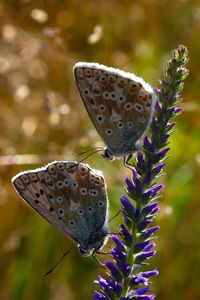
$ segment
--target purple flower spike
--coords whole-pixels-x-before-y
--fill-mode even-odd
[[[123,243],[121,239],[118,239],[120,238],[115,235],[112,235],[112,238],[116,245],[119,250],[123,251],[124,249],[125,248]]]
[[[157,207],[158,203],[159,202],[153,202],[155,203],[151,203],[151,204],[147,206],[142,209],[142,215],[145,216],[151,213],[153,209]]]
[[[127,185],[129,192],[134,192],[135,191],[135,187],[131,181],[127,178],[125,178],[125,181]]]
[[[137,256],[136,261],[138,263],[140,263],[147,259],[148,259],[155,255],[157,251],[150,251],[148,252],[144,252],[141,254]]]
[[[149,289],[149,277],[159,274],[157,270],[149,270],[142,273],[142,268],[146,261],[155,255],[156,251],[151,249],[156,245],[152,241],[159,226],[149,227],[159,209],[157,200],[159,191],[163,188],[162,184],[156,186],[156,179],[158,175],[162,175],[162,170],[165,165],[163,161],[166,157],[169,150],[166,146],[169,142],[169,138],[173,132],[173,129],[176,123],[171,120],[180,113],[181,109],[174,106],[181,100],[180,93],[183,87],[183,81],[187,75],[187,71],[184,67],[187,61],[187,49],[182,45],[173,51],[173,57],[168,63],[168,67],[165,78],[161,81],[161,87],[154,90],[157,95],[157,99],[149,128],[150,133],[149,137],[144,137],[142,150],[136,154],[136,164],[132,164],[132,177],[125,179],[127,187],[128,198],[125,194],[121,197],[122,211],[124,223],[120,225],[120,236],[111,236],[114,242],[114,246],[110,252],[112,256],[113,261],[105,261],[105,267],[110,271],[107,280],[99,276],[97,282],[101,288],[101,293],[95,291],[94,300],[153,300],[154,296]]]
[[[130,246],[131,245],[133,241],[133,237],[131,233],[129,233],[129,232],[124,225],[124,224],[119,225],[121,226],[121,231],[124,239],[127,246]]]
[[[95,295],[93,297],[94,300],[110,300],[108,297],[96,291],[95,290]]]
[[[126,195],[123,195],[121,198],[121,202],[124,208],[127,213],[127,214],[132,216],[134,212],[134,208],[130,201]]]
[[[144,277],[148,278],[152,276],[158,275],[160,273],[156,270],[152,270],[152,271],[143,272],[141,275]]]

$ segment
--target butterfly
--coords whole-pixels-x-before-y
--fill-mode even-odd
[[[108,213],[108,202],[106,184],[102,172],[90,168],[89,165],[72,161],[56,161],[50,163],[46,166],[38,169],[21,172],[12,178],[12,182],[16,190],[25,202],[50,223],[67,236],[78,243],[78,247],[82,256],[87,256],[92,255],[100,250],[106,242],[108,235],[108,227],[107,223]]]
[[[103,141],[107,145],[102,154],[103,158],[110,161],[116,157],[124,157],[125,166],[131,158],[133,153],[138,150],[142,149],[144,137],[152,119],[154,105],[156,100],[156,96],[152,87],[141,78],[121,70],[109,67],[96,63],[77,62],[74,67],[74,76],[82,100],[90,118]]]

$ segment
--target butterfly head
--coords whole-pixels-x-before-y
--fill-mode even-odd
[[[102,151],[104,152],[100,155],[106,160],[110,160],[110,161],[114,160],[114,157],[108,149],[109,148],[106,148]]]
[[[107,238],[107,228],[103,227],[100,231],[97,232],[92,234],[88,240],[88,241],[83,244],[78,245],[78,247],[79,251],[82,256],[90,256],[97,252],[103,247],[106,242]]]

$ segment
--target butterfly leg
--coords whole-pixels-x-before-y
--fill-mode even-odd
[[[131,166],[132,168],[134,165],[130,163],[129,162],[129,161],[133,156],[132,152],[130,155],[129,153],[129,155],[124,157],[124,166],[132,170]]]

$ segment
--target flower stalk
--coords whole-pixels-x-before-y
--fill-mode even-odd
[[[183,88],[183,81],[188,76],[188,72],[185,66],[188,60],[188,52],[185,46],[181,45],[173,51],[173,57],[168,63],[165,77],[160,83],[161,87],[156,90],[158,102],[155,105],[155,110],[150,129],[150,138],[146,136],[143,145],[143,152],[138,152],[136,156],[136,162],[132,169],[132,178],[125,178],[127,195],[121,197],[122,210],[124,223],[120,225],[120,237],[115,235],[112,236],[115,246],[110,251],[114,261],[106,261],[105,266],[109,271],[109,276],[107,280],[99,276],[97,282],[101,287],[100,293],[96,291],[93,300],[129,300],[133,299],[140,300],[151,300],[155,297],[149,289],[149,278],[158,274],[157,269],[145,272],[142,271],[142,265],[147,264],[147,260],[154,256],[157,252],[153,249],[156,245],[151,241],[155,238],[154,234],[160,227],[151,225],[159,208],[157,198],[159,198],[159,191],[163,188],[162,184],[157,185],[155,182],[157,177],[162,175],[162,170],[165,165],[164,161],[170,148],[167,147],[169,138],[173,131],[175,122],[170,123],[172,118],[176,117],[180,113],[181,108],[174,107],[181,101],[180,94]]]

